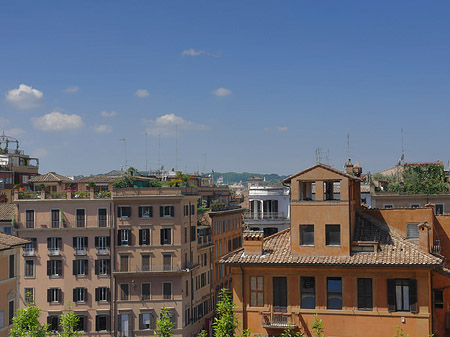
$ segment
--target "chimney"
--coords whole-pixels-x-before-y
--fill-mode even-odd
[[[346,173],[352,175],[353,175],[353,165],[350,158],[349,158],[346,164],[345,165]]]
[[[427,253],[431,253],[430,240],[430,232],[431,226],[426,222],[425,222],[418,225],[419,233],[419,245],[422,250],[423,251]]]
[[[247,231],[243,233],[244,243],[244,254],[247,255],[261,255],[263,254],[263,250],[264,232],[262,231]]]

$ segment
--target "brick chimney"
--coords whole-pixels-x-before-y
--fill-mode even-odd
[[[426,222],[425,222],[418,225],[419,233],[419,245],[422,250],[427,253],[431,252],[430,238],[430,234],[431,226]]]
[[[244,243],[244,254],[247,255],[261,255],[263,254],[263,250],[264,232],[262,231],[247,231],[243,233]]]

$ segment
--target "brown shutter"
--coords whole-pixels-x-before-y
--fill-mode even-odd
[[[395,311],[395,279],[387,279],[387,297],[388,311],[391,312]]]
[[[410,279],[409,283],[409,293],[410,307],[410,311],[413,313],[418,313],[417,293],[417,283],[416,279]]]

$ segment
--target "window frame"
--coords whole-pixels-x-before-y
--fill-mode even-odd
[[[142,283],[141,284],[141,300],[151,300],[151,282],[144,282]],[[146,294],[144,294],[144,286],[147,286],[148,284],[148,295]]]
[[[314,224],[301,224],[299,225],[300,239],[300,246],[305,246],[314,247],[315,245],[315,231]],[[305,229],[309,228],[309,230],[312,226],[312,244],[310,243],[304,243],[303,233],[305,232]],[[309,233],[311,233],[310,231]]]
[[[373,311],[373,278],[357,278],[357,309],[360,311]]]
[[[103,207],[104,208],[97,208],[97,225],[99,228],[108,227],[108,209]],[[100,215],[100,210],[105,210],[105,214],[106,215]],[[104,220],[103,217],[103,216],[104,216]]]
[[[173,285],[171,281],[165,281],[167,282],[162,282],[162,296],[164,300],[172,300],[173,298]],[[165,285],[168,284],[170,285],[170,294],[168,295],[166,295],[165,290]]]
[[[172,233],[173,229],[174,228],[165,226],[160,229],[160,245],[163,246],[168,245],[172,245]],[[163,233],[166,233],[167,230],[170,235],[168,236],[169,235],[164,235],[163,237]],[[167,237],[169,237],[168,243],[167,241]]]
[[[117,214],[118,218],[125,219],[126,219],[130,218],[132,213],[131,210],[131,205],[121,205],[116,207],[118,212]],[[129,209],[129,215],[123,215],[123,209],[126,209],[124,208]]]
[[[343,304],[343,286],[342,277],[327,277],[327,310],[342,310]],[[338,291],[330,291],[330,286],[329,281],[339,281],[340,283],[340,292]],[[340,298],[340,308],[336,307],[330,307],[330,298],[332,298],[333,297]]]
[[[140,205],[138,209],[138,214],[139,218],[147,219],[148,218],[152,218],[153,216],[153,206],[151,205]],[[148,215],[144,215],[144,208],[148,208]]]
[[[316,305],[316,286],[315,277],[313,276],[301,276],[300,279],[300,308],[303,309],[315,309]],[[305,302],[304,304],[304,297],[305,299],[308,297],[312,297],[314,302],[314,306],[312,307],[308,306]],[[311,280],[312,278],[312,287],[307,288],[304,284],[305,281]],[[306,289],[312,289],[312,291],[308,290]]]
[[[35,278],[35,263],[34,259],[25,259],[24,264],[24,278]],[[30,270],[28,263],[31,262],[31,275],[28,275],[28,273]]]
[[[87,215],[86,208],[76,208],[75,211],[75,220],[76,226],[77,228],[81,228],[86,227],[87,219]],[[83,216],[81,217],[78,213],[78,211],[83,211]],[[81,220],[83,221],[80,221]]]
[[[130,299],[130,284],[128,283],[120,283],[119,286],[119,300],[122,301],[129,301]]]
[[[341,225],[339,224],[326,224],[325,227],[325,245],[327,246],[336,247],[340,247],[342,242],[341,237],[342,232],[341,229]],[[331,242],[332,238],[330,235],[333,233],[337,233],[336,232],[332,232],[328,230],[333,228],[339,228],[339,242],[338,244],[334,243]]]
[[[61,211],[62,210],[54,208],[56,209],[50,209],[50,227],[53,228],[60,228],[61,218]],[[54,212],[58,212],[58,219],[57,221],[53,219],[53,216]]]
[[[36,218],[36,213],[34,209],[25,209],[25,228],[35,228]],[[31,212],[32,212],[32,220],[28,219],[28,213]]]
[[[256,276],[250,276],[250,306],[255,307],[264,307],[264,276],[258,276],[254,275]],[[253,286],[253,280],[255,280],[255,282],[256,290]],[[262,289],[259,289],[259,285],[262,285]],[[262,295],[262,298],[260,298],[260,295]],[[261,284],[258,282],[262,282]]]

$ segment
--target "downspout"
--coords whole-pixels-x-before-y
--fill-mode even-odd
[[[110,266],[111,276],[115,268],[116,258],[115,250],[116,238],[116,223],[117,225],[116,216],[116,210],[115,206],[113,202],[111,202],[110,207],[110,212],[112,219],[111,223],[112,225],[112,238],[110,241],[111,248],[115,247],[114,248],[114,252],[111,253],[112,260]],[[114,275],[111,279],[110,284],[111,288],[110,288],[113,293],[113,299],[114,297],[113,304],[113,316],[110,321],[110,327],[114,332],[114,336],[117,337],[116,324],[115,325],[117,314],[117,305],[116,276]]]
[[[245,294],[245,288],[244,271],[241,265],[240,266],[240,267],[242,275],[241,285],[242,289],[242,304],[243,322],[243,329],[244,331],[247,327],[246,311]]]
[[[430,270],[430,299],[431,315],[431,319],[430,317],[431,323],[431,333],[433,333],[434,329],[434,324],[433,320],[434,316],[434,298],[433,293],[434,295],[433,284],[433,270]]]

